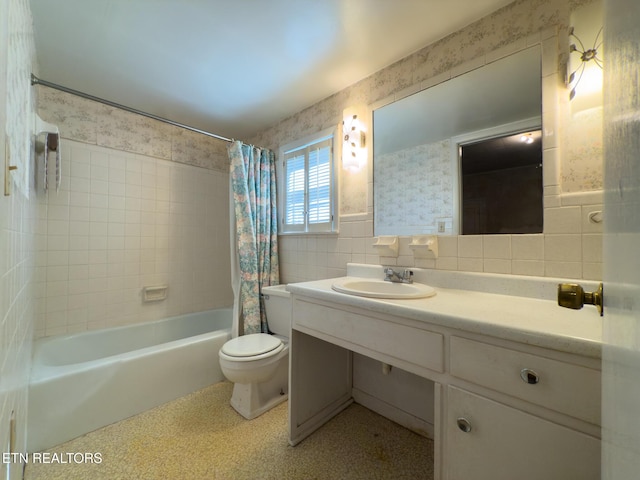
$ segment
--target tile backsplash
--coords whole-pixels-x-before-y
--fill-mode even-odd
[[[602,194],[594,192],[563,197],[562,205],[545,213],[545,234],[481,235],[438,236],[439,255],[437,259],[415,259],[409,246],[411,236],[400,236],[399,257],[380,257],[373,247],[373,221],[372,214],[341,216],[339,236],[280,236],[281,276],[285,282],[305,281],[346,275],[347,262],[370,264],[409,266],[442,270],[496,273],[576,279],[602,280],[602,223],[595,223],[588,218],[594,213],[602,211]]]

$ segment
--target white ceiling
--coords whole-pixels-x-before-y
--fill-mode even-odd
[[[40,78],[64,86],[216,134],[236,138],[248,138],[254,133],[339,91],[388,65],[507,4],[514,0],[58,0],[31,0]]]

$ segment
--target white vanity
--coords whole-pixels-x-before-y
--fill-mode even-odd
[[[555,300],[557,281],[551,279],[413,269],[415,282],[434,286],[437,295],[429,298],[392,300],[360,297],[332,290],[333,279],[291,284],[293,316],[290,359],[289,425],[290,443],[295,445],[353,402],[353,353],[380,361],[385,368],[396,367],[434,382],[433,436],[436,479],[454,480],[485,479],[551,480],[600,479],[600,410],[601,318],[592,307],[577,311],[559,308]],[[383,279],[382,267],[349,264],[348,276]]]

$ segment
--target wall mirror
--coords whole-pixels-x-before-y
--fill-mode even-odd
[[[541,50],[538,44],[384,106],[373,111],[374,235],[387,235],[486,233],[542,233],[542,154],[540,133],[542,112]],[[528,223],[519,230],[510,230],[511,226],[495,226],[483,231],[463,231],[462,225],[477,225],[482,223],[477,209],[462,204],[460,154],[464,145],[469,145],[468,151],[483,151],[485,168],[509,170],[502,162],[520,155],[504,155],[507,146],[518,143],[538,149],[538,157],[528,161],[527,168],[539,171],[536,180],[527,179],[539,188],[539,195],[529,195],[540,218],[540,227]],[[479,174],[480,162],[467,161],[465,169],[472,174]],[[493,198],[493,206],[485,213],[490,217],[500,210]],[[463,211],[477,216],[475,220],[461,219]],[[507,198],[499,205],[506,206]]]

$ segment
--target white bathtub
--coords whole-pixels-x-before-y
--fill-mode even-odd
[[[35,342],[33,364],[30,382],[27,433],[27,450],[31,452],[43,450],[109,424],[139,413],[224,379],[219,366],[218,351],[230,337],[232,310],[227,308],[185,315],[142,324],[40,339]]]

